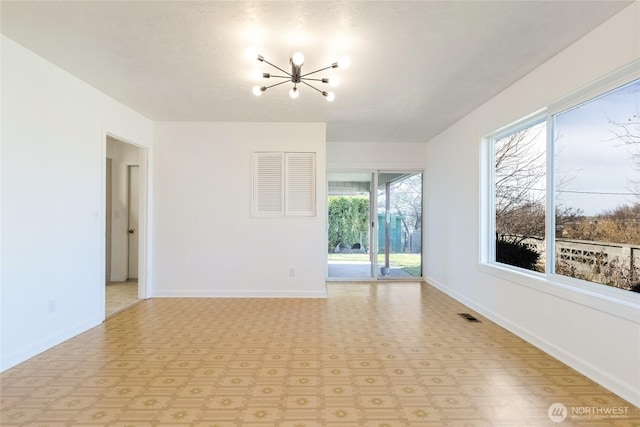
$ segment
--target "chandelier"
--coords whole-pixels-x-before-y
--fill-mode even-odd
[[[276,75],[269,73],[261,73],[259,69],[255,78],[274,79],[284,79],[277,83],[266,86],[253,86],[253,94],[259,96],[268,89],[289,82],[294,83],[289,93],[291,98],[296,99],[299,95],[298,85],[303,84],[315,90],[321,94],[330,102],[335,99],[335,93],[319,89],[309,82],[317,82],[329,85],[333,87],[337,86],[339,80],[335,77],[325,78],[317,78],[307,77],[326,70],[336,68],[348,68],[350,62],[348,58],[344,57],[328,66],[305,74],[302,73],[302,66],[304,63],[304,55],[299,52],[295,52],[291,57],[289,61],[291,65],[291,71],[290,73],[279,67],[265,60],[263,56],[257,55],[257,61],[267,64],[285,74],[283,75]]]

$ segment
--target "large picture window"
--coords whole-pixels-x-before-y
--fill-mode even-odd
[[[489,262],[557,278],[572,278],[629,291],[640,292],[640,78],[573,103],[558,110],[550,109],[543,115],[524,121],[489,137],[491,180],[491,228],[488,234]]]
[[[555,195],[555,273],[628,290],[640,291],[640,122],[638,114],[640,110],[640,79],[552,116],[555,169],[554,191]]]

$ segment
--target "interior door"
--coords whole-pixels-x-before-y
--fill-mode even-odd
[[[139,221],[139,165],[128,166],[128,272],[127,276],[128,280],[138,280],[138,269],[139,235],[138,225]]]
[[[327,278],[335,280],[371,279],[374,275],[375,250],[372,246],[372,230],[373,224],[371,220],[373,189],[374,172],[328,172],[328,179],[328,255]]]

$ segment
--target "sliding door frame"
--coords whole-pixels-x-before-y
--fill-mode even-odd
[[[420,276],[399,277],[395,276],[382,276],[380,272],[380,266],[378,263],[378,236],[379,228],[377,210],[378,212],[378,190],[379,174],[388,173],[421,174],[421,201],[420,205],[421,213],[421,230],[424,230],[425,217],[424,212],[424,205],[425,173],[424,169],[418,168],[335,168],[327,171],[327,199],[330,195],[329,190],[329,176],[333,173],[367,173],[372,175],[370,196],[369,197],[369,233],[370,277],[329,277],[328,264],[329,266],[328,253],[325,259],[325,264],[327,267],[326,280],[338,282],[343,281],[410,281],[423,280],[424,258],[424,236],[421,234],[420,257],[421,263]],[[327,223],[325,237],[328,242],[328,235],[329,227],[327,210]]]

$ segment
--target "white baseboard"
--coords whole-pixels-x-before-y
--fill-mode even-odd
[[[226,291],[204,290],[172,290],[168,291],[160,290],[154,290],[152,298],[327,298],[326,290],[320,291]]]
[[[463,295],[449,288],[435,279],[429,277],[425,279],[427,285],[433,286],[456,300],[509,331],[557,359],[636,406],[640,407],[640,395],[635,388],[617,378],[613,377],[596,366],[535,334],[495,312],[470,300]]]
[[[99,317],[95,317],[81,322],[25,347],[11,352],[0,362],[0,372],[3,372],[29,359],[86,331],[102,323],[103,319]]]

